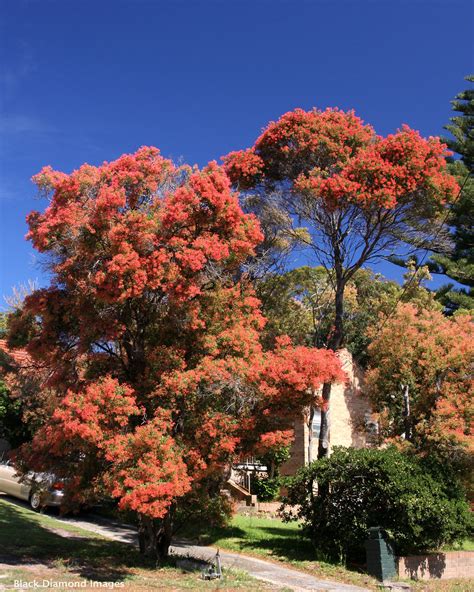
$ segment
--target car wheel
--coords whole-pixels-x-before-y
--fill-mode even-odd
[[[40,493],[37,491],[35,491],[31,494],[30,499],[30,507],[35,511],[40,511],[42,506]]]

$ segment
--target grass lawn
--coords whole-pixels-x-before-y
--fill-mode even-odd
[[[445,551],[474,551],[474,539],[466,539],[461,543],[444,548],[442,549]]]
[[[247,574],[228,570],[223,580],[211,582],[201,580],[199,572],[184,572],[171,565],[158,569],[129,545],[104,539],[100,536],[57,521],[46,515],[37,514],[1,496],[0,501],[0,588],[14,585],[15,579],[29,582],[46,580],[83,582],[89,580],[100,582],[115,582],[121,585],[113,589],[134,592],[154,589],[164,592],[183,590],[212,590],[268,592],[272,587],[251,578]]]
[[[278,519],[236,514],[229,526],[220,528],[207,528],[201,532],[197,532],[190,529],[180,534],[185,538],[193,538],[203,544],[208,544],[230,550],[258,556],[263,556],[268,559],[275,560],[308,572],[318,577],[357,585],[374,590],[381,590],[376,580],[354,568],[349,569],[343,566],[315,560],[315,552],[309,540],[302,537],[300,526],[296,522],[285,523]],[[470,580],[450,580],[442,581],[430,580],[432,581],[411,583],[415,592],[468,592],[474,589],[474,582]],[[473,550],[474,542],[470,540],[464,542],[462,546],[458,546],[455,550]]]

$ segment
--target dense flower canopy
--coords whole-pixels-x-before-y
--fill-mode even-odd
[[[57,173],[46,167],[34,179],[41,189],[54,191],[51,203],[43,214],[32,212],[28,218],[30,229],[28,236],[39,251],[58,253],[60,260],[54,268],[58,281],[73,289],[79,288],[111,302],[140,296],[145,289],[161,290],[177,301],[186,300],[200,293],[199,274],[207,265],[232,259],[237,262],[252,252],[261,235],[256,219],[243,215],[223,173],[213,162],[202,172],[189,172],[187,182],[177,186],[175,191],[166,191],[167,184],[179,184],[179,175],[186,175],[186,170],[178,170],[154,148],[142,148],[134,155],[123,156],[115,162],[96,168],[85,165],[69,176]]]
[[[344,204],[355,203],[369,208],[375,205],[391,208],[417,191],[423,194],[424,200],[429,196],[450,200],[457,188],[455,180],[446,174],[445,147],[438,138],[423,139],[420,134],[405,125],[399,131],[384,138],[377,135],[371,126],[365,124],[352,111],[346,112],[336,109],[304,111],[300,108],[285,114],[276,122],[270,123],[250,149],[230,153],[224,158],[225,168],[233,182],[238,184],[241,189],[248,189],[259,184],[268,184],[290,180],[296,190],[323,199],[329,209],[334,209]]]
[[[294,346],[282,336],[274,352],[263,350],[259,333],[265,322],[258,301],[239,268],[263,237],[256,218],[244,213],[224,171],[214,163],[201,170],[175,166],[154,148],[143,148],[99,167],[85,165],[69,175],[45,168],[34,179],[51,201],[43,213],[30,213],[28,238],[48,259],[52,275],[51,285],[27,296],[23,309],[12,320],[10,333],[21,336],[31,356],[49,368],[49,383],[59,394],[59,404],[24,455],[31,466],[51,468],[69,478],[71,493],[81,500],[104,488],[119,500],[120,506],[153,518],[164,518],[174,504],[191,492],[216,493],[234,458],[263,447],[267,449],[290,441],[293,419],[310,403],[318,404],[317,390],[323,382],[345,379],[334,352]]]

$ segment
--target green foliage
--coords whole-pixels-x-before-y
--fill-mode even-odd
[[[3,421],[8,409],[9,403],[8,389],[7,388],[3,381],[0,381],[0,430],[4,427]],[[1,431],[0,434],[1,436]]]
[[[8,315],[6,312],[0,312],[0,338],[5,338],[8,329],[7,325]]]
[[[174,525],[175,533],[180,534],[184,528],[199,528],[204,524],[210,527],[223,527],[230,522],[233,511],[233,502],[225,496],[219,494],[219,490],[221,486],[221,482],[217,480],[208,480],[206,484],[199,490],[189,492],[185,497],[182,504],[177,505],[174,520]]]
[[[436,298],[445,308],[445,313],[450,314],[474,310],[474,238],[473,234],[474,222],[474,180],[472,176],[474,172],[474,88],[470,88],[458,94],[452,102],[453,110],[459,114],[451,118],[451,123],[444,127],[452,134],[450,138],[442,138],[450,150],[456,153],[460,158],[459,160],[449,157],[448,171],[455,177],[462,190],[453,203],[447,206],[447,226],[451,229],[450,234],[451,244],[447,243],[437,249],[427,262],[428,269],[432,273],[444,275],[465,287],[458,287],[452,282],[437,289]],[[407,267],[410,261],[395,257],[389,257],[393,263]],[[464,78],[469,82],[474,82],[474,74]],[[416,256],[412,259],[417,263]]]
[[[474,311],[474,237],[473,233],[474,223],[474,180],[472,176],[466,181],[468,170],[459,160],[449,165],[453,175],[457,176],[458,182],[463,188],[457,202],[453,204],[450,210],[448,221],[453,230],[453,236],[454,247],[450,253],[439,253],[432,256],[430,260],[430,269],[433,273],[442,274],[466,287],[456,289],[452,283],[445,285],[438,290],[437,298],[445,307],[449,314],[458,311]]]
[[[13,448],[17,447],[27,439],[29,435],[27,427],[22,423],[22,410],[21,403],[18,399],[12,398],[9,390],[3,380],[0,380],[0,438],[7,440]]]
[[[258,500],[262,502],[268,502],[273,501],[278,498],[281,485],[281,477],[275,477],[271,478],[269,477],[256,476],[252,478],[251,487],[251,493],[257,496]]]
[[[380,526],[388,533],[397,553],[401,555],[436,549],[464,538],[472,527],[472,520],[461,490],[447,467],[435,471],[414,456],[401,452],[394,447],[383,449],[345,449],[338,446],[330,457],[319,460],[300,470],[290,483],[285,504],[300,506],[296,516],[303,520],[305,534],[309,536],[318,551],[333,559],[364,559],[364,545],[369,527]],[[291,513],[286,513],[287,519],[291,519]],[[316,483],[320,494],[316,495]]]
[[[288,334],[296,344],[309,345],[325,341],[326,328],[321,326],[321,322],[331,305],[331,293],[327,273],[324,268],[304,266],[281,274],[268,274],[262,281],[257,284],[257,293],[263,305],[264,314],[268,317],[264,335],[265,342],[268,347],[272,347],[276,337],[282,334]]]
[[[450,150],[460,155],[460,161],[451,161],[450,172],[457,177],[459,185],[464,187],[458,199],[451,208],[448,222],[453,229],[454,250],[449,253],[435,254],[431,259],[432,268],[434,272],[443,274],[466,287],[459,289],[450,284],[442,287],[438,292],[438,297],[449,314],[458,310],[474,311],[474,239],[473,235],[474,221],[474,180],[472,176],[474,172],[474,88],[470,88],[458,94],[452,102],[453,110],[458,113],[451,118],[451,123],[445,127],[451,134],[451,138],[443,138]],[[470,83],[474,83],[474,75],[470,75],[464,79]],[[465,182],[466,176],[470,173],[471,177]]]
[[[268,320],[264,330],[264,339],[266,346],[271,348],[277,335],[288,334],[296,344],[326,347],[333,324],[334,291],[330,274],[322,267],[314,267],[304,266],[280,275],[270,274],[256,286],[258,295],[262,302],[264,313]],[[345,345],[360,364],[365,365],[367,361],[367,348],[370,342],[367,328],[376,324],[380,314],[387,313],[392,310],[403,290],[395,281],[390,281],[368,269],[359,269],[346,287],[345,299],[344,322],[346,337]],[[431,298],[427,289],[417,287],[416,291],[404,295],[407,300],[424,302]]]
[[[269,476],[272,477],[279,475],[280,468],[283,463],[289,460],[291,447],[288,445],[286,446],[280,446],[269,450],[264,454],[259,455],[258,459],[261,463],[269,468]]]
[[[474,137],[473,133],[474,125],[474,88],[470,88],[459,93],[452,102],[453,108],[459,115],[453,116],[450,123],[445,128],[452,134],[453,138],[443,138],[450,150],[454,151],[461,156],[464,163],[471,172],[474,172]],[[474,75],[467,75],[464,80],[474,83]]]
[[[395,281],[388,280],[380,274],[373,272],[369,269],[362,269],[357,271],[346,289],[345,323],[346,333],[346,346],[360,365],[366,366],[368,362],[368,347],[372,341],[367,328],[375,326],[381,317],[391,313],[396,302],[400,299],[429,306],[432,299],[428,290],[423,287],[418,286],[416,290],[409,293],[403,292],[403,288]]]
[[[260,455],[258,459],[263,465],[267,467],[267,474],[256,474],[252,477],[251,486],[251,493],[257,495],[259,501],[266,502],[272,501],[278,498],[280,490],[285,479],[280,476],[280,466],[290,458],[290,446],[281,446],[269,450],[264,454]]]
[[[5,439],[15,448],[30,440],[35,430],[39,427],[41,420],[41,412],[35,411],[39,409],[48,390],[41,387],[40,372],[22,373],[9,353],[0,348],[0,438]],[[10,381],[5,378],[9,375],[15,376],[16,380]]]

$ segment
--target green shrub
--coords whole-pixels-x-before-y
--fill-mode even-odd
[[[21,401],[12,397],[4,381],[0,379],[0,439],[6,439],[13,448],[15,448],[27,440],[30,436],[28,427],[22,420],[22,411]]]
[[[284,479],[280,474],[280,466],[290,458],[290,446],[286,445],[271,449],[265,454],[259,456],[258,460],[267,467],[267,475],[265,476],[254,474],[251,478],[251,493],[257,496],[259,501],[266,502],[272,501],[278,498],[281,486],[282,486]]]
[[[263,502],[267,502],[275,500],[279,496],[280,484],[281,479],[278,477],[271,478],[269,477],[259,477],[255,476],[252,480],[251,485],[251,493],[257,495],[258,500]]]
[[[394,446],[386,449],[354,449],[336,448],[331,456],[317,461],[301,469],[289,483],[288,494],[283,503],[298,507],[297,517],[303,520],[305,534],[310,537],[319,553],[336,560],[343,559],[360,560],[364,558],[364,545],[369,527],[380,526],[386,530],[397,554],[401,555],[436,549],[464,538],[472,528],[472,519],[462,493],[454,476],[450,474],[449,467],[438,470],[413,456],[399,451]],[[286,519],[292,519],[287,507]]]

